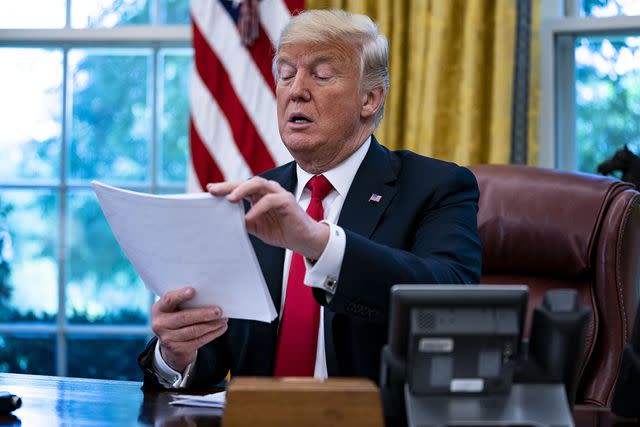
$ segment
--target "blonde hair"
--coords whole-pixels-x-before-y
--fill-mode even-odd
[[[284,45],[302,43],[322,44],[331,43],[347,43],[354,47],[360,54],[360,67],[361,87],[366,91],[382,87],[384,92],[382,102],[375,116],[375,128],[379,125],[384,113],[384,104],[389,85],[388,60],[388,45],[387,38],[378,32],[377,26],[367,15],[355,14],[336,9],[330,10],[308,10],[292,18],[285,27],[276,45],[276,50],[273,63],[273,74],[278,81],[277,64],[280,48]]]

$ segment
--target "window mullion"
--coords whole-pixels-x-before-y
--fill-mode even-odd
[[[581,4],[582,0],[565,0],[564,11],[566,17],[580,17],[581,15]]]
[[[160,0],[150,0],[152,1],[151,8],[151,25],[156,25],[160,24],[163,17],[162,14]]]
[[[59,221],[58,270],[58,300],[56,354],[56,373],[60,376],[66,376],[67,372],[67,352],[65,328],[66,320],[65,321],[66,309],[65,286],[66,278],[65,269],[66,247],[66,231],[67,197],[68,191],[66,183],[67,179],[67,168],[68,144],[70,133],[71,100],[70,99],[68,63],[69,45],[65,44],[63,47],[63,62],[62,127],[62,140],[60,153]]]
[[[66,0],[66,4],[65,23],[65,28],[71,28],[71,0]]]
[[[153,43],[152,47],[153,51],[152,60],[151,75],[149,79],[148,92],[150,95],[152,121],[151,132],[151,154],[150,159],[151,163],[150,167],[151,177],[151,192],[156,193],[158,189],[158,182],[157,177],[158,173],[158,159],[160,151],[158,147],[160,141],[158,141],[160,132],[158,131],[159,119],[159,112],[160,106],[158,105],[159,95],[158,97],[159,86],[161,83],[158,77],[159,71],[159,44]]]
[[[160,72],[159,59],[160,44],[154,42],[153,47],[153,52],[151,76],[150,82],[151,102],[152,125],[151,144],[151,153],[150,157],[151,163],[151,193],[155,194],[158,193],[159,185],[157,177],[158,173],[159,156],[161,151],[159,148],[159,116],[161,107],[158,103],[160,98],[159,94],[161,79],[158,77]],[[148,312],[150,313],[152,304],[154,303],[154,296],[152,292],[148,291],[149,295],[149,303]],[[150,317],[146,320],[150,325]]]

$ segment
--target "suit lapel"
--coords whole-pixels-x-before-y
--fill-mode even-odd
[[[343,228],[357,233],[368,238],[370,237],[379,221],[381,216],[393,198],[397,190],[394,185],[397,176],[388,153],[372,136],[371,145],[355,176],[342,208],[338,223]],[[338,362],[334,338],[334,331],[335,313],[323,306],[324,313],[325,351],[328,375],[333,376],[345,375],[340,370]],[[381,196],[378,202],[369,200],[373,195]]]
[[[397,175],[387,150],[381,146],[373,136],[371,145],[355,176],[344,203],[338,222],[339,226],[368,238],[371,236],[383,213],[395,195],[397,190],[394,184]],[[379,201],[369,200],[372,198],[377,199],[379,195]]]

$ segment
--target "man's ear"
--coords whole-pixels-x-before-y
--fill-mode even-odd
[[[379,109],[384,99],[384,90],[381,86],[368,91],[364,93],[363,98],[363,103],[361,111],[361,118],[366,119],[373,117]]]

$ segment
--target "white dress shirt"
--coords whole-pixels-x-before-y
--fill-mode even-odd
[[[343,205],[356,173],[368,150],[371,142],[370,136],[359,149],[341,163],[323,174],[333,186],[333,190],[326,196],[322,203],[324,212],[324,222],[329,225],[330,230],[328,243],[319,259],[313,265],[305,258],[306,271],[304,285],[320,288],[332,294],[336,289],[346,245],[346,237],[343,229],[336,225]],[[194,362],[187,366],[184,375],[170,368],[162,358],[158,341],[155,350],[153,361],[153,367],[163,387],[182,388],[188,384],[190,374],[193,370]],[[327,370],[324,339],[324,313],[321,307],[320,317],[314,378],[324,379],[328,377]],[[312,192],[305,186],[314,175],[306,172],[296,164],[297,183],[294,193],[296,199],[301,208],[306,210],[310,202]],[[288,277],[292,254],[292,250],[286,249],[284,261],[281,305],[279,311],[280,318],[284,309]]]

